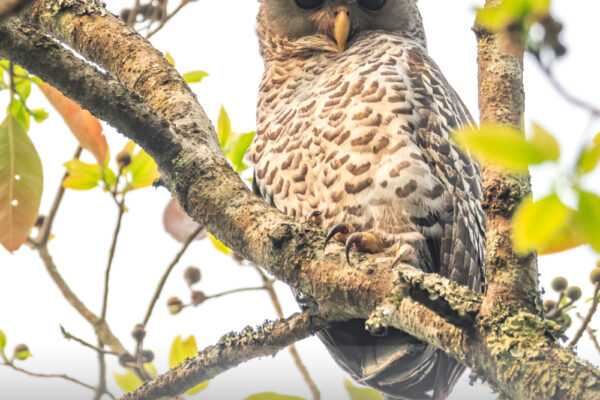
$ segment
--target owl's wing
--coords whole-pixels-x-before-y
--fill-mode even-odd
[[[485,217],[481,206],[482,188],[479,166],[455,146],[450,139],[450,133],[456,128],[475,125],[465,106],[441,73],[438,67],[420,47],[415,47],[408,51],[408,76],[418,111],[416,138],[423,155],[435,175],[444,185],[445,215],[439,216],[442,227],[442,237],[427,237],[428,246],[434,260],[433,270],[476,291],[481,291],[484,283],[485,231]]]

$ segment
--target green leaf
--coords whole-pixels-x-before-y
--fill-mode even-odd
[[[156,163],[144,150],[140,149],[140,151],[132,157],[131,163],[123,169],[123,173],[129,173],[130,189],[138,189],[152,185],[154,181],[160,177],[160,174]]]
[[[175,67],[175,61],[170,52],[167,52],[165,55],[165,59],[173,66]]]
[[[28,79],[15,78],[15,89],[23,101],[25,101],[28,99],[31,92],[31,81]]]
[[[266,392],[262,393],[254,394],[245,398],[244,400],[304,400],[303,398],[295,396],[284,395],[278,394],[274,392]]]
[[[21,361],[25,360],[30,357],[32,357],[32,355],[29,350],[23,350],[25,351],[21,351],[15,354],[14,354],[13,358],[17,360],[21,360]]]
[[[31,115],[37,123],[40,123],[47,119],[49,116],[48,112],[44,111],[46,110],[42,108],[38,108],[36,109],[32,109],[31,111]]]
[[[68,175],[63,182],[63,187],[78,190],[89,190],[99,186],[100,182],[102,179],[102,167],[97,164],[91,164],[83,162],[77,159],[74,159],[64,164],[65,168],[67,169]]]
[[[187,358],[191,358],[196,356],[198,352],[197,344],[193,335],[189,336],[186,340],[183,340],[181,334],[174,339],[174,340],[171,346],[169,357],[169,367],[173,368],[178,365]],[[206,381],[199,384],[184,393],[190,396],[196,394],[205,389],[208,385],[210,381]]]
[[[225,148],[229,140],[229,138],[232,132],[230,119],[224,107],[222,105],[219,115],[217,125],[217,131],[220,145],[223,150]]]
[[[30,127],[30,116],[26,109],[21,101],[17,99],[13,99],[12,103],[8,107],[7,113],[12,115],[21,125],[25,131],[29,131]]]
[[[579,196],[578,213],[579,221],[588,242],[593,247],[595,251],[600,253],[600,197],[593,193],[582,191]]]
[[[583,244],[579,226],[576,222],[576,212],[562,203],[556,193],[535,202],[532,201],[532,197],[528,196],[519,206],[512,219],[512,237],[515,249],[519,253],[524,254],[537,249],[540,254],[550,254],[566,250]]]
[[[382,400],[382,395],[377,390],[370,388],[360,388],[356,386],[350,381],[346,379],[344,382],[345,387],[347,391],[350,396],[351,400]]]
[[[1,329],[0,331],[0,352],[3,352],[5,348],[7,343],[7,339],[5,334]]]
[[[119,387],[126,393],[130,392],[136,389],[143,384],[142,380],[131,370],[127,369],[125,374],[120,374],[114,373],[113,375],[116,382]]]
[[[255,132],[248,132],[250,133],[240,134],[236,139],[235,143],[230,150],[227,151],[226,156],[231,163],[234,169],[238,174],[249,167],[243,163],[243,159],[255,136]]]
[[[188,84],[201,82],[204,78],[209,76],[210,75],[206,72],[197,70],[199,71],[193,71],[185,73],[182,76],[183,78]]]
[[[533,130],[533,134],[530,143],[535,151],[543,158],[543,161],[558,161],[560,157],[560,147],[558,142],[553,135],[552,135],[538,124],[534,123],[532,124]]]
[[[599,142],[592,145],[586,146],[582,151],[578,160],[576,169],[578,174],[586,174],[591,172],[595,170],[600,161],[600,133],[599,135],[595,140]]]
[[[43,173],[41,160],[33,144],[20,123],[13,116],[9,115],[0,126],[0,227],[0,243],[10,252],[17,250],[26,240],[30,229],[35,222],[38,216],[43,188]]]
[[[527,141],[523,134],[518,130],[510,126],[492,125],[483,125],[480,130],[469,128],[461,130],[453,135],[454,140],[459,144],[467,148],[475,157],[481,161],[497,165],[516,172],[526,172],[529,166],[547,161],[557,161],[560,155],[557,142],[550,134],[538,126],[534,126],[534,133],[531,141]]]

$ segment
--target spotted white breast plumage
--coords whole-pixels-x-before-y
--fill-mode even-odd
[[[266,200],[286,214],[304,219],[318,211],[323,228],[328,230],[338,223],[347,223],[356,231],[372,232],[382,240],[382,251],[396,252],[401,244],[408,243],[415,248],[421,269],[439,273],[475,290],[482,291],[485,225],[481,204],[482,190],[478,166],[451,143],[449,136],[452,129],[472,123],[468,111],[427,54],[423,41],[395,33],[373,30],[357,34],[346,51],[338,52],[329,37],[317,35],[306,41],[291,42],[261,33],[259,17],[259,34],[265,65],[257,109],[257,134],[248,156],[255,169],[255,188]],[[392,398],[444,398],[464,368],[446,355],[399,331],[382,338],[370,337],[362,328],[362,321],[349,321],[319,334],[338,362],[358,380],[381,390]]]

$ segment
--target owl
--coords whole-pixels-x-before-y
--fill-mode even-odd
[[[352,263],[353,251],[387,254],[403,260],[409,257],[423,270],[440,274],[475,291],[482,291],[485,283],[484,264],[485,220],[481,205],[482,189],[479,166],[451,142],[450,135],[454,129],[474,124],[468,111],[428,54],[423,24],[415,0],[260,0],[257,31],[265,68],[260,87],[257,110],[257,134],[247,157],[254,168],[254,190],[273,206],[293,217],[310,220],[329,232],[326,242],[333,238],[345,243],[346,257]],[[358,319],[336,323],[318,334],[337,363],[359,382],[380,390],[387,399],[445,399],[464,370],[464,366],[442,352],[398,330],[389,330],[385,336],[372,336],[365,329],[365,321]]]

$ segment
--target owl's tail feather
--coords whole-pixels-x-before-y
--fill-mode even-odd
[[[353,376],[356,381],[380,390],[386,400],[442,400],[446,398],[464,371],[464,366],[441,351],[414,338],[398,330],[392,329],[386,336],[376,337],[365,331],[363,319],[337,323],[332,327],[318,334],[338,364]]]

